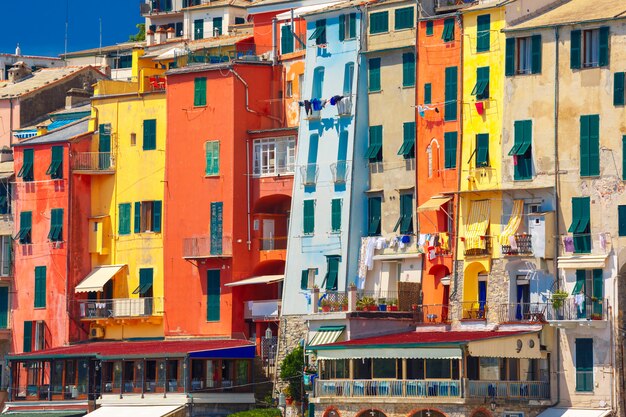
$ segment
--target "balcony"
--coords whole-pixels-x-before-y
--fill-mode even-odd
[[[232,236],[222,236],[221,239],[213,239],[209,236],[199,236],[201,237],[185,238],[183,241],[183,258],[188,259],[221,258],[232,256]]]
[[[83,320],[97,320],[113,318],[143,317],[158,316],[163,315],[163,298],[159,297],[151,297],[147,298],[122,298],[99,300],[79,301],[79,317]]]
[[[259,249],[262,251],[285,250],[287,249],[287,236],[270,236],[272,237],[259,238]]]
[[[467,381],[467,397],[482,399],[489,398],[499,400],[550,400],[550,386],[549,382],[539,381]]]
[[[502,304],[498,306],[498,317],[500,323],[545,323],[548,305],[547,303],[518,303],[514,304]]]
[[[461,320],[487,320],[487,315],[489,310],[488,303],[483,301],[466,301],[458,303],[457,308],[457,317]]]
[[[487,256],[491,255],[492,251],[491,252],[492,246],[492,241],[491,243],[492,237],[490,236],[480,236],[481,244],[482,247],[477,248],[465,249],[464,254],[466,257],[477,256]],[[461,240],[465,242],[467,238],[461,238]]]
[[[332,173],[333,183],[336,185],[345,184],[348,178],[349,168],[350,170],[350,165],[348,161],[339,161],[330,165],[331,175]]]
[[[374,397],[391,398],[395,397],[400,398],[461,398],[461,381],[457,380],[401,380],[391,379],[389,380],[316,380],[316,397],[353,398],[363,398]]]
[[[82,152],[74,155],[72,162],[72,169],[74,174],[99,175],[109,175],[115,173],[115,164],[113,156],[111,152]]]
[[[545,318],[548,322],[554,322],[559,325],[566,327],[568,322],[573,325],[582,324],[598,327],[606,326],[608,301],[605,299],[597,299],[593,297],[585,296],[583,300],[577,300],[575,296],[571,296],[563,301],[562,305],[555,309],[554,303],[547,303],[545,310],[546,311]]]
[[[520,235],[516,235],[512,236],[515,242],[515,246],[511,245],[502,245],[502,254],[508,256],[532,256],[533,254],[531,238],[531,235],[527,234]]]
[[[281,307],[281,300],[255,300],[253,301],[248,301],[244,302],[244,319],[255,321],[274,321],[279,319]]]
[[[304,164],[306,165],[300,166],[300,170],[302,179],[302,185],[307,186],[313,186],[316,184],[319,172],[319,168],[318,164]]]

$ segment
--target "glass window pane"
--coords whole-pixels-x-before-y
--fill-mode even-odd
[[[396,378],[396,359],[374,359],[373,368],[373,378]]]
[[[427,359],[426,362],[426,379],[447,379],[451,378],[451,365],[449,359]]]

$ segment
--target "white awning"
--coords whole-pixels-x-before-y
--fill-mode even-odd
[[[606,261],[608,257],[608,254],[603,254],[601,255],[584,255],[564,256],[558,257],[558,268],[567,269],[602,269],[606,267]]]
[[[245,285],[262,284],[270,284],[275,282],[284,281],[284,275],[264,275],[262,276],[258,276],[230,283],[229,283],[223,285],[227,287],[232,287]]]
[[[547,409],[538,415],[537,417],[603,417],[608,416],[612,411],[608,409],[592,409],[570,408],[561,408],[553,407]]]
[[[92,412],[87,414],[90,417],[108,417],[112,416],[121,417],[164,417],[175,416],[179,411],[183,410],[185,406],[176,405],[160,406],[119,406],[107,405],[99,408]]]
[[[423,255],[420,253],[397,253],[395,254],[385,254],[375,255],[371,258],[374,260],[382,260],[380,261],[389,260],[397,260],[408,259],[419,258]]]
[[[412,348],[408,349],[390,348],[374,348],[326,349],[317,351],[317,359],[329,360],[346,359],[365,359],[369,358],[396,359],[462,359],[462,352],[460,347],[436,348]]]
[[[293,9],[294,18],[298,18],[303,14],[319,10],[339,3],[341,2],[331,2],[327,3],[315,5],[305,6]],[[281,13],[276,16],[277,20],[286,20],[291,18],[291,10],[286,12]]]
[[[108,265],[104,266],[100,266],[93,269],[90,274],[77,285],[75,289],[75,293],[94,292],[103,291],[104,285],[118,273],[126,265]]]
[[[494,341],[494,339],[479,340],[468,342],[468,348],[469,354],[474,357],[489,357],[539,359],[544,356],[540,348],[541,343],[539,333],[529,333],[505,337],[501,337]]]
[[[174,47],[174,48],[170,49],[154,58],[153,57],[153,61],[174,59],[175,57],[180,56],[187,55],[188,53],[187,49]]]

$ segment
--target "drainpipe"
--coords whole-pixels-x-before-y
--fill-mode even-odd
[[[275,16],[272,20],[272,59],[273,65],[276,65],[278,60],[277,57],[277,44],[276,40],[277,36],[277,19]]]
[[[250,141],[249,136],[246,140],[246,187],[247,209],[247,242],[248,251],[251,251],[251,208],[250,185]]]
[[[554,267],[556,283],[558,289],[560,286],[560,276],[558,266],[559,236],[559,174],[558,134],[559,89],[559,29],[557,25],[554,29],[555,43],[555,59],[554,82],[554,159],[555,173],[554,177],[555,195],[555,233],[556,237],[554,245],[555,245]],[[557,387],[557,391],[556,406],[560,403],[561,348],[560,343],[561,330],[557,326],[556,331],[557,371],[557,377],[556,381]]]
[[[234,68],[230,68],[230,72],[244,85],[245,89],[245,101],[246,111],[255,114],[259,116],[266,117],[272,120],[279,122],[282,127],[283,120],[277,117],[270,115],[263,114],[257,111],[250,108],[249,105],[249,86],[248,84]]]
[[[72,218],[72,196],[73,198],[72,188],[73,184],[69,158],[70,152],[71,142],[68,142],[68,193],[67,222],[68,226],[67,235],[67,242],[72,242],[69,235],[73,229],[71,220]],[[73,318],[73,313],[72,315],[70,306],[71,302],[70,297],[70,286],[69,279],[66,279],[65,282],[66,312],[67,316]],[[70,256],[66,256],[66,273],[68,278],[71,276],[71,264],[70,259],[72,258],[71,253],[71,248],[68,244],[66,251]],[[82,329],[74,319],[68,323],[70,327],[73,324]],[[68,343],[71,338],[71,332],[68,328]]]
[[[454,291],[449,294],[449,298],[456,297],[457,295],[458,283],[458,274],[457,261],[459,244],[460,206],[460,194],[457,194],[453,201],[453,214],[455,218],[455,226],[454,235],[456,236],[455,241],[456,243],[454,247],[453,254],[454,282]],[[457,190],[461,190],[462,175],[461,164],[462,160],[463,138],[463,130],[462,126],[463,116],[463,105],[459,106],[458,91],[457,92],[457,107],[459,114],[458,120],[459,128],[459,145],[460,152],[457,152],[457,159],[456,163],[457,169]],[[460,82],[456,84],[461,86],[461,104],[463,91],[462,82],[464,75],[463,69],[464,67],[462,64],[458,66],[459,70],[459,75],[458,75]],[[463,42],[460,42],[460,63],[463,63]],[[463,34],[463,22],[460,18],[461,32]]]
[[[11,146],[13,143],[13,114],[14,110],[13,105],[13,97],[9,97],[10,111],[10,118],[9,123],[10,127],[9,132],[9,145]]]

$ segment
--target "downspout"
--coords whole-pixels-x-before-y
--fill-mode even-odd
[[[557,25],[554,29],[555,43],[555,59],[554,82],[554,159],[555,173],[554,177],[555,197],[555,233],[556,237],[555,242],[554,268],[557,287],[560,288],[560,276],[558,266],[559,236],[560,236],[559,225],[559,169],[558,134],[559,91],[559,29]],[[556,327],[556,334],[557,368],[556,377],[557,392],[556,405],[560,404],[560,386],[561,364],[560,328]]]
[[[457,295],[458,281],[458,252],[459,244],[460,206],[460,194],[457,193],[455,198],[453,200],[453,215],[455,218],[455,228],[454,232],[456,245],[455,243],[453,252],[454,282],[454,290],[449,294],[449,298],[456,297]],[[457,109],[459,109],[459,116],[458,120],[459,126],[459,150],[457,153],[457,159],[456,163],[457,169],[457,190],[460,191],[462,178],[461,170],[463,143],[463,105],[459,106],[458,92],[459,88],[457,86]],[[462,104],[463,90],[463,81],[464,77],[463,68],[463,43],[461,40],[460,45],[460,61],[458,79],[459,79],[458,86],[460,86],[461,100]],[[463,21],[457,13],[460,21],[459,24],[461,27],[461,36],[463,33]],[[444,99],[444,108],[445,106],[445,97]]]
[[[68,197],[67,220],[68,227],[67,234],[68,241],[71,241],[69,235],[73,229],[72,226],[72,195],[73,197],[72,188],[73,184],[69,158],[70,152],[71,142],[68,142]],[[70,288],[69,279],[67,279],[65,281],[66,313],[69,317],[74,317],[70,310]],[[66,257],[66,276],[69,278],[71,269],[70,259],[72,258],[71,253],[71,247],[69,244],[66,250],[68,254]],[[68,342],[70,341],[71,335],[70,329],[68,329]],[[74,323],[76,325],[75,320],[71,320],[68,324]],[[76,326],[78,327],[82,329],[82,326]]]
[[[10,127],[9,132],[9,145],[12,146],[13,144],[13,115],[14,111],[13,104],[13,97],[9,97],[10,109],[10,118],[9,123]]]
[[[251,251],[251,208],[250,185],[250,141],[249,136],[246,140],[246,187],[247,209],[247,242],[248,251]]]
[[[277,65],[277,44],[276,40],[277,36],[277,19],[275,16],[272,20],[272,61],[273,65]]]
[[[257,115],[262,117],[266,117],[272,120],[279,122],[282,127],[283,120],[277,117],[270,115],[263,114],[257,111],[250,108],[249,105],[249,86],[245,80],[238,74],[234,68],[230,68],[230,72],[244,85],[245,89],[245,101],[246,111]]]

